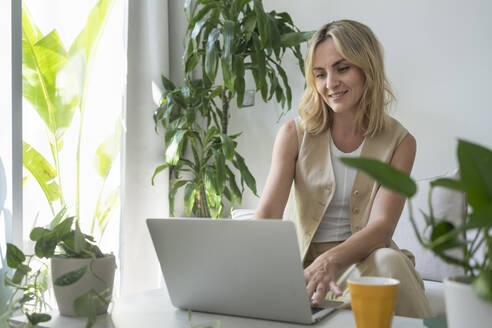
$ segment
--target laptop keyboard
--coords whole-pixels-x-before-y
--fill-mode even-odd
[[[313,315],[318,312],[324,309],[325,308],[317,307],[311,307],[311,310]]]

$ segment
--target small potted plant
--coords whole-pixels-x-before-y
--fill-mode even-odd
[[[444,282],[447,321],[450,328],[456,327],[475,326],[473,322],[480,324],[492,321],[492,237],[490,231],[492,227],[492,151],[482,146],[459,139],[457,150],[459,165],[460,179],[441,178],[432,181],[429,193],[430,213],[423,213],[426,225],[422,232],[416,225],[411,204],[411,198],[417,191],[416,183],[406,174],[397,170],[388,164],[376,160],[365,158],[341,158],[345,164],[360,170],[371,176],[383,186],[399,193],[408,198],[409,217],[419,240],[422,245],[433,252],[445,262],[460,266],[464,269],[465,276],[459,277],[449,277]],[[432,191],[436,186],[459,191],[465,193],[470,210],[463,218],[461,224],[456,225],[444,218],[434,217],[432,206]],[[461,250],[464,256],[456,256],[449,252],[457,249]]]
[[[88,327],[92,326],[96,320],[96,316],[107,312],[111,297],[116,265],[114,254],[103,254],[95,242],[93,237],[82,233],[78,224],[73,217],[66,217],[66,207],[57,214],[48,227],[34,227],[30,234],[30,238],[34,243],[34,254],[25,255],[19,248],[12,244],[7,244],[7,263],[10,268],[15,269],[13,276],[5,276],[5,283],[14,288],[9,304],[11,313],[20,309],[25,315],[30,325],[34,326],[38,323],[51,320],[50,314],[46,313],[49,307],[44,298],[44,293],[47,289],[46,273],[48,266],[42,259],[51,259],[51,273],[54,291],[60,314],[71,316],[83,316],[88,318]]]

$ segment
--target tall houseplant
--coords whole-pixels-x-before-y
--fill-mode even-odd
[[[69,262],[86,263],[77,268],[62,271],[72,278],[62,281],[66,285],[71,285],[80,279],[87,280],[86,272],[94,272],[93,267],[103,259],[109,259],[111,274],[114,278],[114,256],[102,253],[95,244],[93,236],[95,227],[99,226],[99,238],[104,232],[108,218],[118,199],[119,187],[103,197],[106,181],[119,151],[120,130],[118,121],[112,135],[106,138],[94,152],[94,161],[97,172],[102,180],[91,226],[91,235],[83,234],[81,230],[80,205],[80,145],[83,138],[83,127],[88,82],[94,55],[115,0],[99,0],[90,12],[85,25],[67,50],[56,29],[44,35],[33,20],[24,2],[22,11],[23,87],[23,96],[29,102],[44,124],[47,135],[51,158],[42,154],[27,142],[23,141],[23,164],[27,171],[35,178],[44,194],[55,219],[45,226],[33,228],[29,237],[35,244],[35,253],[27,256],[15,245],[9,244],[7,252],[7,265],[16,271],[5,281],[17,291],[10,296],[10,309],[22,309],[31,324],[48,320],[48,316],[39,312],[47,310],[39,305],[45,304],[43,292],[47,289],[47,265],[45,259],[51,259],[54,285],[57,285],[58,268]],[[66,146],[65,133],[71,126],[78,109],[79,123],[74,154],[76,165],[75,217],[66,218],[67,206],[66,194],[62,187],[62,151]],[[74,296],[80,297],[77,314],[87,316],[91,326],[95,319],[93,300],[98,299],[107,302],[100,294],[93,292],[93,287],[89,287]],[[41,269],[32,265],[34,260],[40,260]],[[112,287],[112,278],[104,280]],[[59,308],[63,315],[63,301]],[[56,286],[55,295],[59,299]],[[55,248],[59,256],[55,257]]]
[[[451,277],[452,280],[471,284],[474,292],[489,306],[487,310],[478,315],[490,314],[492,310],[492,176],[492,151],[482,146],[459,139],[457,150],[460,174],[460,179],[439,178],[431,182],[429,194],[430,213],[421,212],[427,224],[422,232],[416,225],[410,198],[417,192],[416,184],[408,175],[395,169],[388,164],[371,159],[363,158],[341,158],[345,164],[358,169],[370,175],[384,187],[398,192],[408,198],[409,206],[409,216],[419,241],[423,246],[433,252],[444,261],[462,267],[465,273],[466,277]],[[454,224],[445,218],[435,217],[432,207],[432,190],[436,187],[441,187],[466,193],[467,202],[471,211],[464,217],[459,225]],[[458,312],[463,312],[465,308],[473,307],[471,303],[465,304],[457,311],[449,311],[449,301],[446,294],[448,325],[453,328],[454,320],[453,316]],[[450,250],[462,250],[463,257],[450,254]],[[486,306],[479,302],[477,307]],[[461,323],[454,327],[462,327]],[[464,322],[470,322],[468,317]],[[461,298],[465,297],[461,291]]]
[[[246,88],[245,75],[249,70],[252,74],[256,91],[260,92],[264,101],[274,99],[288,110],[291,106],[292,96],[287,75],[280,62],[289,49],[297,59],[302,73],[304,65],[300,45],[311,37],[314,32],[301,32],[293,23],[289,13],[265,12],[261,0],[197,0],[194,6],[187,0],[184,7],[188,23],[185,38],[186,49],[183,58],[185,85],[177,88],[167,77],[162,77],[164,88],[163,101],[154,114],[155,125],[165,129],[165,163],[157,168],[154,175],[170,166],[171,181],[169,196],[171,215],[174,215],[174,199],[178,189],[184,187],[185,212],[188,216],[192,211],[196,216],[218,218],[224,215],[224,196],[232,206],[241,202],[245,184],[256,195],[256,183],[243,158],[236,150],[238,135],[228,135],[231,102],[235,99],[238,107],[242,107]],[[202,78],[193,82],[192,72],[200,64]],[[237,185],[234,170],[227,164],[231,164],[240,172],[241,190]],[[192,153],[192,160],[186,157],[187,148]],[[186,171],[190,177],[182,176]]]
[[[79,123],[76,147],[75,202],[75,212],[76,224],[80,224],[80,146],[84,131],[83,127],[88,84],[92,63],[107,20],[115,0],[99,0],[90,12],[84,27],[67,50],[56,29],[44,35],[33,20],[25,3],[23,3],[22,16],[23,65],[22,69],[23,85],[23,96],[30,103],[45,125],[51,156],[51,161],[27,141],[23,141],[23,165],[36,180],[45,195],[53,216],[67,205],[66,196],[63,192],[61,154],[65,145],[64,134],[71,126],[77,109],[79,113]],[[99,195],[102,193],[111,168],[119,152],[119,143],[120,129],[118,123],[113,133],[94,151],[94,162],[98,173],[102,180]],[[99,197],[95,208],[91,226],[99,223],[101,235],[104,230],[107,218],[115,201],[115,190],[105,198]]]

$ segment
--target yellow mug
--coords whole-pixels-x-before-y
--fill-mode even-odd
[[[397,293],[400,282],[396,279],[381,277],[372,277],[366,276],[348,280],[348,286],[351,297],[351,304],[354,315],[357,328],[387,328],[391,327]]]

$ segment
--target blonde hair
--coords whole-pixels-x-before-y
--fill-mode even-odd
[[[321,97],[316,88],[312,70],[313,66],[313,56],[317,45],[332,37],[336,49],[344,59],[358,67],[364,72],[365,80],[362,94],[356,115],[356,125],[365,135],[373,136],[384,128],[386,108],[395,98],[385,74],[384,68],[382,47],[369,27],[361,23],[350,20],[339,20],[325,25],[313,35],[308,46],[305,64],[306,87],[299,106],[299,114],[308,133],[318,134],[331,127],[333,120],[333,112]]]

